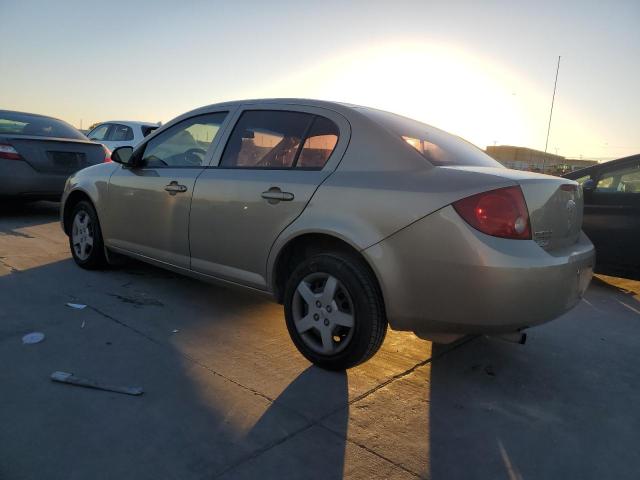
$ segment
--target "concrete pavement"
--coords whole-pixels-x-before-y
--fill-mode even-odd
[[[368,363],[345,373],[329,373],[311,366],[292,346],[284,324],[282,307],[259,295],[243,290],[209,285],[133,261],[122,268],[91,273],[77,268],[70,258],[66,239],[57,222],[57,204],[42,203],[0,210],[0,429],[0,479],[169,478],[181,479],[244,478],[480,478],[637,478],[640,466],[640,368],[637,361],[640,344],[640,283],[604,277],[593,282],[584,302],[563,318],[530,331],[526,347],[478,338],[450,347],[435,346],[410,334],[390,331],[381,352]],[[144,387],[145,395],[135,397],[53,383],[48,376],[57,369],[109,383]],[[21,336],[39,330],[47,336],[41,344],[22,345]],[[66,302],[87,304],[84,310],[70,309]]]

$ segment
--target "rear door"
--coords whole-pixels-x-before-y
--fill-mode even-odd
[[[196,179],[202,172],[216,146],[217,138],[228,112],[217,112],[192,117],[179,122],[153,138],[133,154],[141,159],[139,165],[134,168],[120,167],[111,176],[108,192],[108,205],[103,232],[107,245],[119,248],[170,264],[189,269],[190,260],[188,236],[189,212]]]
[[[640,270],[640,198],[640,159],[607,169],[603,168],[594,180],[596,185],[593,190],[585,192],[585,231],[597,248],[597,263],[604,264],[623,269],[633,269]]]
[[[334,112],[319,109],[290,106],[278,109],[272,105],[267,107],[248,107],[236,114],[237,121],[214,157],[211,167],[206,169],[198,179],[192,204],[190,227],[190,241],[193,270],[258,288],[266,288],[265,270],[270,249],[276,238],[302,212],[317,188],[336,166],[345,151],[349,136],[348,124],[344,118]]]

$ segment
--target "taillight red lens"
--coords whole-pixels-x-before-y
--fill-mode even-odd
[[[514,239],[531,239],[531,231],[528,210],[521,188],[517,186],[513,186],[489,191],[474,195],[454,202],[453,206],[460,216],[473,227],[486,234],[498,237]]]
[[[103,163],[105,163],[112,162],[111,155],[111,151],[104,145],[102,145],[103,149],[104,149],[105,157],[103,161]]]
[[[19,153],[15,149],[14,147],[8,144],[4,144],[0,143],[0,158],[10,160],[23,160]]]

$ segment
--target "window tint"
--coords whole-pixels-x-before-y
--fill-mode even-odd
[[[53,118],[23,113],[0,110],[0,133],[7,133],[20,135],[39,136],[61,138],[79,139],[86,140],[86,137],[79,131],[65,122]]]
[[[595,191],[601,193],[625,193],[640,194],[640,163],[632,166],[608,172],[603,174],[597,183]]]
[[[144,137],[148,136],[149,134],[159,128],[158,126],[142,126],[141,129],[142,133]]]
[[[195,167],[202,166],[208,150],[219,131],[227,113],[215,113],[191,118],[175,125],[151,140],[146,146],[143,157],[143,164],[147,167]]]
[[[296,164],[296,168],[310,168],[321,169],[326,163],[334,149],[337,143],[339,134],[338,127],[331,121],[323,117],[315,117],[315,119],[305,141],[301,152]]]
[[[586,181],[590,179],[591,177],[590,175],[586,175],[581,177],[573,180],[577,182],[581,185],[583,185]]]
[[[500,168],[505,168],[504,166],[470,143],[458,137],[423,123],[391,113],[363,107],[357,107],[362,113],[379,123],[404,139],[406,143],[415,149],[431,163],[437,166],[450,166],[454,165],[467,166],[482,166]]]
[[[109,140],[114,141],[122,141],[133,140],[134,136],[133,131],[129,126],[118,124],[114,124],[109,136]]]
[[[93,129],[87,136],[92,140],[102,141],[107,139],[107,134],[110,128],[110,124],[102,124]]]
[[[231,135],[225,149],[220,165],[222,167],[255,168],[288,168],[292,166],[300,148],[301,143],[308,128],[313,120],[313,115],[296,112],[272,111],[247,111],[242,114]]]

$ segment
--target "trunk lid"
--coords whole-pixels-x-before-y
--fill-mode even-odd
[[[582,190],[576,182],[563,178],[531,172],[499,168],[479,167],[446,167],[461,170],[473,171],[510,180],[520,185],[527,205],[531,224],[532,238],[538,245],[547,251],[551,251],[573,245],[578,239],[582,228],[583,210],[583,199]]]
[[[80,140],[34,136],[7,136],[2,140],[12,145],[26,162],[37,171],[43,173],[69,175],[83,168],[103,162],[106,155],[101,144]]]

